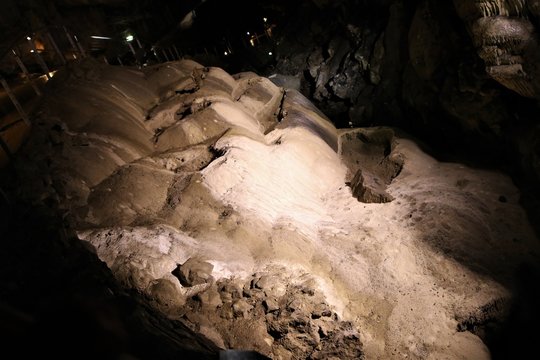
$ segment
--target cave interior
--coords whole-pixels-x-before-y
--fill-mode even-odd
[[[441,359],[517,359],[535,353],[540,316],[540,90],[540,0],[302,0],[298,1],[196,0],[172,1],[160,0],[6,0],[1,2],[0,192],[1,250],[0,333],[6,344],[5,353],[28,359],[47,354],[55,358],[110,359]]]

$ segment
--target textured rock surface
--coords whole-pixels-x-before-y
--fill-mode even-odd
[[[440,1],[430,0],[412,1],[393,0],[376,2],[348,0],[329,2],[302,1],[300,5],[282,4],[284,20],[276,34],[276,65],[269,71],[299,78],[301,92],[310,98],[339,127],[383,125],[399,126],[414,134],[445,157],[471,159],[480,166],[497,167],[509,171],[524,192],[530,214],[538,224],[539,195],[535,185],[540,181],[538,143],[540,136],[538,121],[539,67],[540,53],[538,43],[539,10],[538,0],[502,1],[478,1],[468,0]]]
[[[368,203],[380,203],[392,201],[393,197],[386,192],[386,188],[396,176],[400,173],[404,162],[402,154],[394,151],[395,144],[394,133],[390,128],[369,128],[367,129],[342,130],[340,138],[340,154],[348,169],[348,177],[353,195],[360,201]]]
[[[213,340],[224,348],[253,349],[272,358],[290,359],[299,358],[324,359],[334,357],[360,360],[363,356],[359,332],[351,322],[340,320],[338,316],[331,308],[317,289],[319,284],[309,274],[297,274],[291,277],[283,268],[273,267],[264,272],[254,274],[244,279],[224,278],[217,281],[214,288],[205,291],[199,296],[188,301],[184,309],[187,313],[184,317],[193,327],[193,331],[211,331],[214,335]],[[217,304],[208,304],[205,294],[217,291],[222,300]]]
[[[519,193],[508,177],[495,172],[478,170],[456,163],[440,162],[425,153],[412,140],[390,128],[337,130],[319,110],[297,91],[281,89],[253,73],[230,75],[222,70],[186,61],[145,69],[145,73],[97,64],[86,64],[65,74],[67,82],[53,90],[50,102],[44,102],[35,135],[18,167],[34,173],[39,165],[45,181],[31,182],[27,194],[38,202],[57,198],[68,223],[107,265],[121,285],[144,295],[151,305],[172,320],[179,321],[220,348],[254,349],[273,358],[404,358],[489,358],[486,342],[504,332],[505,321],[515,315],[514,304],[521,304],[512,284],[520,266],[532,266],[538,259],[538,242],[519,204]],[[393,200],[385,203],[359,203],[348,185],[360,170],[377,178]],[[93,120],[95,93],[109,103],[103,113],[111,119],[134,124],[125,127],[102,119]],[[69,113],[60,103],[72,99]]]
[[[54,203],[49,202],[45,205],[26,204],[15,197],[17,188],[11,189],[4,178],[4,189],[10,189],[9,204],[1,203],[2,216],[0,220],[1,237],[6,240],[0,256],[0,279],[4,285],[0,291],[0,332],[3,338],[3,351],[19,358],[37,358],[46,356],[61,359],[115,359],[126,358],[149,359],[216,359],[220,349],[210,340],[194,332],[180,321],[172,320],[154,307],[147,297],[121,286],[114,278],[111,272],[70,229],[66,229],[60,218],[55,216]]]

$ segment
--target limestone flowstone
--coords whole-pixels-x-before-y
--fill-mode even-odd
[[[489,358],[486,321],[503,323],[514,295],[510,284],[518,266],[538,261],[539,243],[519,202],[520,193],[506,175],[435,160],[404,134],[391,128],[336,129],[325,115],[296,90],[280,88],[254,73],[227,74],[224,70],[185,60],[139,70],[85,63],[75,72],[55,75],[63,80],[47,102],[35,129],[43,135],[33,145],[36,160],[48,165],[50,180],[36,196],[57,198],[69,224],[125,286],[151,298],[155,307],[171,318],[180,320],[224,349],[253,349],[275,359],[312,358],[316,359]],[[335,82],[350,81],[346,74]]]

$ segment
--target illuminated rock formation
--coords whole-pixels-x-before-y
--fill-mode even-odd
[[[535,63],[540,59],[540,54],[538,50],[538,36],[533,22],[538,15],[538,1],[516,0],[479,1],[455,0],[456,8],[460,16],[466,23],[479,55],[485,62],[487,73],[494,79],[506,87],[525,97],[538,98]]]
[[[519,203],[519,193],[507,176],[435,160],[397,130],[387,128],[338,130],[299,92],[280,88],[253,73],[229,74],[218,68],[207,68],[189,60],[149,67],[144,72],[88,62],[56,76],[57,84],[44,103],[30,154],[49,176],[39,198],[57,197],[68,221],[124,286],[144,293],[168,317],[181,320],[222,348],[253,349],[273,358],[404,358],[490,358],[482,333],[484,322],[504,322],[514,298],[510,285],[517,266],[538,260],[538,242]]]

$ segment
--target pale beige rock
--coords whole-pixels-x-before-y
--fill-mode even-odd
[[[345,344],[351,355],[361,348],[368,359],[438,358],[489,358],[489,351],[477,335],[460,329],[461,321],[476,314],[487,304],[510,301],[512,294],[508,285],[518,264],[538,261],[539,243],[519,203],[520,194],[507,176],[454,163],[442,163],[423,152],[412,140],[397,135],[389,147],[403,167],[385,182],[385,190],[394,200],[383,204],[358,202],[345,182],[352,180],[351,164],[367,165],[369,157],[354,150],[359,143],[344,144],[346,133],[337,130],[308,100],[288,90],[280,110],[282,90],[251,73],[236,78],[218,69],[181,61],[153,74],[109,67],[84,89],[59,89],[50,108],[66,106],[53,121],[65,123],[71,139],[64,156],[53,156],[58,195],[81,239],[93,244],[97,254],[123,283],[167,304],[167,294],[196,307],[206,304],[220,324],[202,331],[227,347],[249,345],[280,358],[295,358],[294,348],[311,352],[318,339],[308,333],[317,326],[320,343]],[[268,339],[266,321],[280,311],[265,313],[265,307],[275,309],[274,298],[280,310],[298,314],[299,324],[307,323],[305,337],[290,335],[290,347]],[[191,258],[203,258],[205,263],[189,286],[181,286],[171,272]],[[351,337],[323,339],[320,334],[331,336],[334,324],[347,328]],[[255,334],[253,341],[235,338],[240,335]],[[223,280],[234,279],[238,284],[221,286]],[[276,329],[290,326],[288,317]],[[90,140],[91,149],[70,144],[85,144]],[[177,109],[183,109],[181,118],[175,119]],[[211,289],[214,278],[219,296]],[[273,114],[283,115],[280,124]],[[286,295],[296,285],[296,293]],[[368,164],[376,169],[376,161]]]

